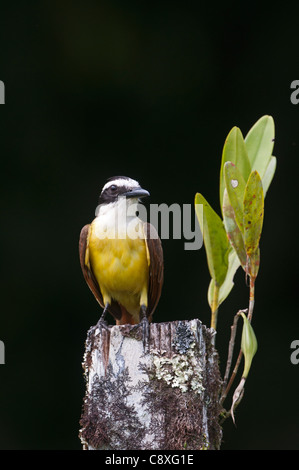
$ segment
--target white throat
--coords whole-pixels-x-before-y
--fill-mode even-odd
[[[116,239],[133,238],[143,238],[143,233],[141,229],[142,222],[136,214],[138,201],[138,198],[131,198],[119,197],[117,201],[107,204],[103,204],[97,207],[96,212],[96,218],[94,222],[97,237],[101,239],[106,238]]]

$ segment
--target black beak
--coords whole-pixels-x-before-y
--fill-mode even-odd
[[[150,196],[150,193],[146,190],[141,188],[138,188],[134,189],[122,194],[122,196],[124,196],[128,198],[141,198],[145,197]]]

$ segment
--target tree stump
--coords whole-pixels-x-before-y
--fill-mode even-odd
[[[148,348],[143,346],[141,325],[125,325],[106,328],[97,326],[90,329],[87,338],[83,365],[86,383],[86,391],[80,423],[80,438],[84,449],[107,450],[176,450],[219,449],[222,435],[219,419],[219,399],[221,380],[218,365],[218,355],[213,345],[214,330],[209,329],[197,320],[150,324],[150,338]]]

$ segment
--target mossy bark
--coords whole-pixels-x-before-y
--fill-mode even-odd
[[[219,399],[221,380],[218,365],[218,355],[213,345],[213,331],[207,328],[198,320],[150,324],[150,338],[148,350],[144,349],[142,338],[142,327],[138,325],[113,326],[108,329],[96,327],[91,328],[88,333],[83,366],[86,380],[86,392],[80,424],[80,437],[84,449],[143,450],[173,450],[220,449],[222,433],[218,420],[219,416]]]

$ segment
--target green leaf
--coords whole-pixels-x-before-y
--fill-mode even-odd
[[[253,171],[250,175],[245,189],[244,198],[244,239],[246,252],[249,257],[258,247],[262,229],[264,212],[264,202],[263,187],[261,179],[257,171]]]
[[[223,204],[223,220],[224,224],[229,240],[237,255],[239,259],[243,269],[246,270],[247,256],[245,248],[243,235],[237,223],[236,224],[235,212],[231,204],[229,199],[227,190],[225,189],[224,193]],[[244,194],[242,197],[242,207],[243,205],[243,200]],[[243,210],[242,212],[242,220],[243,218]]]
[[[237,270],[240,266],[240,262],[233,248],[229,249],[228,262],[228,268],[227,272],[226,277],[222,285],[220,286],[218,300],[218,306],[225,300],[231,291],[234,285],[233,279],[235,274]],[[209,285],[208,294],[208,301],[211,308],[212,308],[213,295],[214,295],[215,282],[212,278]]]
[[[252,360],[257,350],[258,345],[257,344],[257,340],[253,329],[251,324],[242,310],[240,313],[243,318],[243,325],[241,343],[241,348],[244,355],[244,362],[245,360],[244,368],[242,376],[243,378],[247,378],[249,371],[251,366]]]
[[[271,158],[264,175],[262,178],[263,188],[264,194],[264,198],[272,181],[276,168],[277,161],[276,158],[277,157],[271,156]]]
[[[224,164],[228,161],[232,162],[237,166],[243,177],[246,182],[250,173],[250,165],[245,144],[243,136],[239,128],[237,127],[233,127],[226,139],[223,149],[222,155],[222,159],[220,171],[220,205],[222,210],[223,200],[223,195],[225,186],[224,175]]]
[[[258,120],[249,131],[245,138],[245,142],[251,169],[251,171],[256,170],[260,175],[263,178],[271,158],[274,142],[275,131],[273,117],[265,115]]]
[[[237,167],[231,162],[226,162],[224,166],[224,174],[225,184],[229,200],[235,215],[235,220],[241,232],[243,232],[243,215],[244,209],[243,205],[244,195],[246,184],[244,179],[241,173]],[[222,211],[223,212],[224,203],[223,202]]]
[[[201,194],[197,193],[195,197],[195,209],[203,237],[207,258],[208,265],[211,277],[214,279],[216,285],[220,287],[223,283],[225,279],[228,267],[228,258],[229,244],[225,229],[222,220],[212,208]],[[202,210],[200,209],[200,205],[202,205]]]

